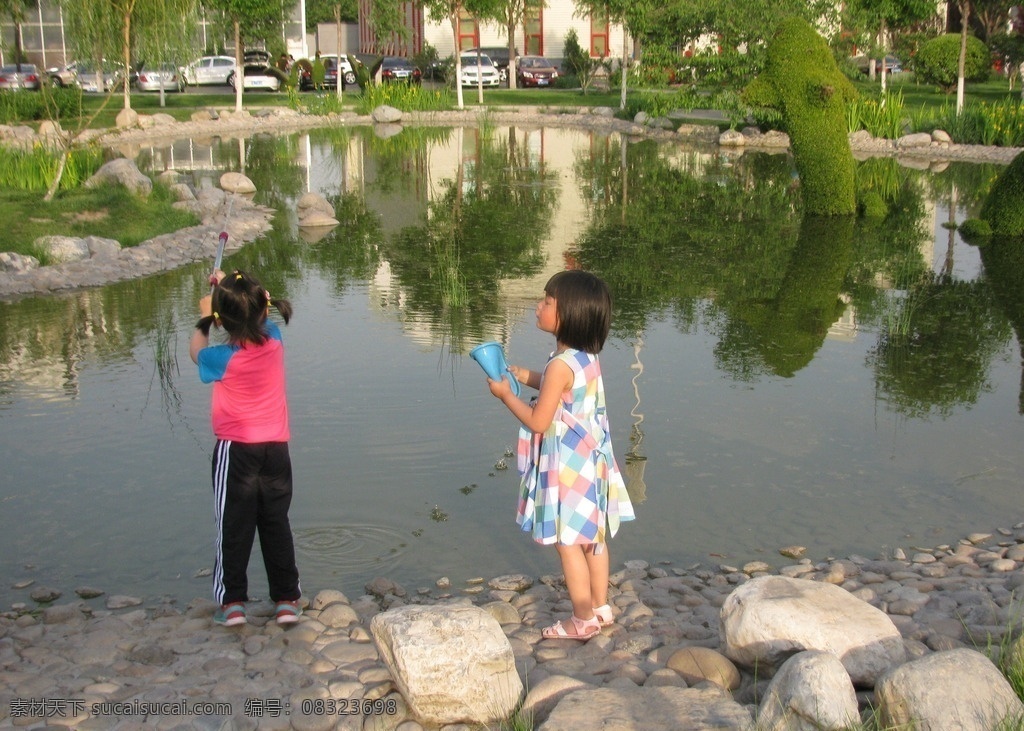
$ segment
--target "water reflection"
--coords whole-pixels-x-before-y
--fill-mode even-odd
[[[630,141],[615,134],[486,126],[477,129],[419,128],[381,139],[369,129],[334,128],[293,136],[181,141],[132,151],[142,166],[155,174],[174,169],[196,186],[209,185],[225,170],[246,171],[277,215],[269,237],[229,256],[228,264],[259,272],[267,287],[293,301],[297,315],[287,330],[297,489],[293,515],[304,587],[357,589],[380,572],[405,581],[554,569],[513,526],[516,475],[493,469],[514,438],[515,425],[497,415],[476,368],[462,357],[478,341],[500,339],[515,362],[539,367],[552,344],[533,325],[532,308],[549,274],[570,265],[594,269],[610,283],[615,296],[614,331],[603,358],[613,430],[639,520],[622,531],[616,556],[676,561],[769,558],[779,546],[801,543],[814,555],[876,552],[905,542],[934,543],[997,524],[1016,511],[1024,424],[1019,346],[1023,317],[1020,248],[1000,241],[979,251],[964,245],[946,223],[973,215],[993,176],[992,166],[955,165],[914,171],[885,158],[859,164],[860,218],[819,219],[801,216],[790,158]],[[4,431],[0,568],[10,577],[37,576],[48,583],[95,583],[128,593],[205,595],[210,549],[208,391],[195,380],[186,349],[207,267],[198,265],[137,282],[0,305],[0,426]],[[308,190],[327,196],[340,224],[310,233],[297,227],[295,203]],[[1005,410],[1009,391],[1019,407]]]

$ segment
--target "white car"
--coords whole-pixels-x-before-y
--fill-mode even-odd
[[[229,84],[228,78],[235,72],[235,61],[233,57],[227,56],[204,56],[181,69],[185,82],[190,85]]]
[[[460,54],[461,68],[460,84],[464,87],[478,85],[478,78],[483,87],[499,87],[501,78],[499,71],[488,56],[481,54],[479,58],[479,66],[477,53]]]
[[[279,91],[282,83],[281,78],[273,73],[271,68],[262,64],[245,65],[243,90],[256,90]],[[233,71],[226,81],[234,90],[236,82],[236,76]]]

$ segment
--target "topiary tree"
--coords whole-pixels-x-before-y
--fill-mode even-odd
[[[912,67],[918,82],[935,85],[947,94],[953,92],[957,87],[961,38],[959,34],[946,34],[923,43],[913,61]],[[965,81],[977,82],[986,80],[989,74],[990,56],[988,49],[984,43],[974,36],[968,36],[965,61],[964,75]]]
[[[765,71],[746,87],[743,93],[745,102],[756,107],[768,107],[778,110],[790,138],[796,167],[799,174],[805,213],[811,215],[847,215],[856,213],[855,166],[847,135],[846,106],[858,96],[851,82],[841,73],[827,44],[808,22],[792,16],[782,21],[767,48]]]
[[[1003,237],[1024,237],[1024,153],[1020,153],[1000,174],[992,186],[980,212],[980,218],[988,222],[993,235]]]

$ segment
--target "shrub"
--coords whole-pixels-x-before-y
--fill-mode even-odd
[[[992,233],[992,229],[988,222],[980,219],[972,218],[964,221],[959,228],[959,232],[962,239],[966,242],[973,245],[981,245],[991,237]]]
[[[957,84],[961,39],[959,34],[945,34],[923,44],[914,59],[913,70],[917,81],[937,86],[946,93],[953,91]],[[989,76],[990,55],[985,44],[974,36],[968,36],[964,72],[966,81],[984,81]]]

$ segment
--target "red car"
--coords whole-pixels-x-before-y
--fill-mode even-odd
[[[381,68],[381,77],[384,82],[398,81],[419,84],[422,78],[422,73],[420,69],[414,66],[411,62],[406,59],[398,57],[384,57]]]
[[[518,87],[538,87],[552,85],[558,77],[558,71],[551,62],[540,56],[522,56],[517,59],[516,68],[516,81]]]

